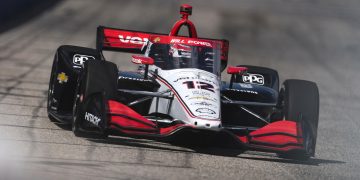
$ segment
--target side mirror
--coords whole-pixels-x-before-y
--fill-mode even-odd
[[[241,67],[229,66],[227,69],[227,73],[230,74],[231,74],[231,76],[229,88],[231,89],[233,85],[233,83],[235,80],[235,75],[238,74],[243,74],[247,72],[248,68],[246,67]]]
[[[132,62],[135,64],[140,64],[149,65],[153,65],[154,63],[154,59],[150,57],[136,55],[132,55]]]
[[[148,75],[148,71],[149,65],[153,65],[154,64],[154,60],[153,58],[144,56],[132,55],[132,62],[135,64],[141,64],[145,65],[144,79],[147,79]]]

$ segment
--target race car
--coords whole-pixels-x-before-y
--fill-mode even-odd
[[[77,136],[95,135],[96,137],[105,138],[109,135],[116,135],[163,139],[172,137],[182,134],[190,134],[195,137],[205,134],[204,138],[220,136],[244,149],[275,152],[284,157],[307,159],[315,155],[319,110],[319,94],[317,86],[314,82],[292,79],[287,80],[279,87],[279,77],[277,71],[270,68],[246,65],[231,66],[227,67],[229,44],[228,40],[203,38],[199,38],[194,24],[189,20],[192,10],[192,6],[184,4],[180,8],[181,19],[175,23],[169,34],[164,34],[118,29],[100,26],[97,29],[97,38],[96,49],[66,45],[61,46],[57,49],[53,63],[49,85],[47,110],[50,120],[71,124],[73,133]],[[131,61],[139,66],[138,70],[133,71],[119,70],[117,65],[106,60],[102,52],[106,51],[133,52]],[[221,81],[221,73],[224,69],[231,77],[229,81]],[[188,28],[188,36],[180,36],[179,31],[183,26]],[[119,64],[120,69],[126,69]]]

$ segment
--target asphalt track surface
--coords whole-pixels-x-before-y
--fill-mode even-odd
[[[196,25],[198,32],[202,37],[225,38],[231,40],[230,65],[245,64],[266,66],[278,69],[281,79],[294,78],[314,81],[319,85],[321,102],[316,157],[306,162],[282,159],[271,153],[247,152],[234,155],[233,150],[221,148],[187,148],[149,140],[120,137],[112,137],[105,141],[99,141],[75,137],[67,128],[49,121],[46,111],[46,97],[49,75],[54,53],[58,45],[67,44],[95,47],[95,30],[98,25],[103,25],[129,29],[167,33],[178,16],[179,1],[158,0],[154,1],[80,0],[69,0],[61,2],[38,17],[0,35],[0,179],[360,179],[360,156],[358,151],[360,147],[360,122],[359,117],[360,103],[360,20],[360,3],[356,1],[315,0],[311,1],[299,0],[284,1],[280,0],[236,0],[224,1],[206,0],[193,2],[194,10],[192,19]],[[106,53],[108,60],[116,61],[121,69],[131,69],[130,54]]]

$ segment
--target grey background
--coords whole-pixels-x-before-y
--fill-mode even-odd
[[[360,24],[358,19],[360,4],[357,0],[236,0],[220,1],[210,0],[188,1],[162,0],[145,1],[135,0],[130,1],[110,0],[64,0],[31,20],[5,32],[0,35],[0,179],[359,179],[360,159],[358,151],[360,145],[359,136],[360,84],[359,86]],[[244,64],[259,65],[278,69],[281,79],[294,78],[314,81],[319,85],[321,102],[317,149],[316,157],[308,162],[294,161],[281,159],[270,153],[246,152],[234,157],[229,149],[207,148],[197,152],[191,149],[148,140],[119,137],[113,137],[106,141],[96,141],[89,139],[77,138],[69,131],[49,121],[46,112],[46,94],[51,65],[55,50],[60,44],[71,44],[95,48],[95,32],[98,25],[114,26],[119,28],[168,33],[174,22],[179,18],[178,9],[183,2],[190,2],[194,7],[192,19],[201,37],[225,38],[230,40],[230,65]],[[131,69],[130,54],[106,53],[107,60],[116,61],[121,69]]]

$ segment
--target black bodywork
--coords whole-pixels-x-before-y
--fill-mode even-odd
[[[94,49],[75,46],[69,46],[60,46],[57,50],[54,59],[51,72],[49,84],[48,101],[48,109],[49,117],[68,124],[71,120],[74,101],[75,89],[77,85],[78,78],[81,72],[82,68],[82,64],[74,64],[74,56],[77,54],[90,56],[96,59],[100,60],[101,58],[100,54]],[[66,82],[60,83],[57,76],[62,73],[63,73],[68,77]]]

